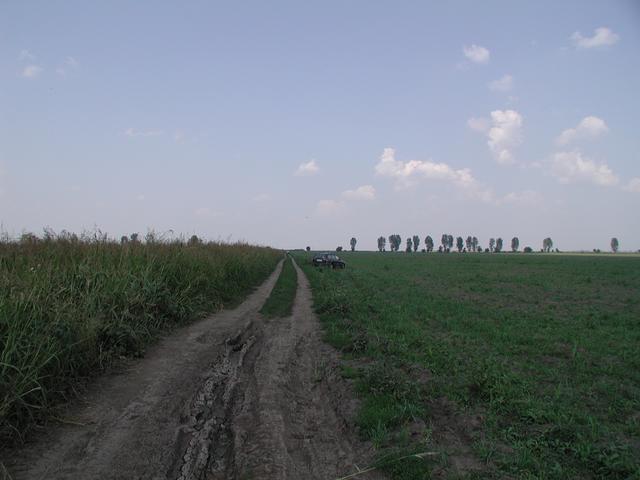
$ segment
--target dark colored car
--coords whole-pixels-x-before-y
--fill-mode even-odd
[[[341,268],[341,269],[346,267],[346,263],[336,255],[332,253],[322,253],[314,255],[312,262],[314,266],[329,266],[333,268]]]

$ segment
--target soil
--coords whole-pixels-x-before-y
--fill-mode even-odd
[[[353,433],[354,396],[349,384],[338,375],[338,353],[322,342],[319,323],[313,312],[309,282],[296,264],[298,286],[292,317],[265,320],[258,312],[270,293],[282,268],[282,261],[269,279],[235,309],[221,312],[176,332],[148,351],[146,356],[122,372],[99,379],[82,400],[70,408],[61,424],[49,429],[36,440],[17,451],[2,453],[2,460],[13,479],[159,479],[201,480],[228,479],[336,479],[356,472],[372,462],[372,447],[358,440]],[[361,479],[383,478],[377,471],[357,476]]]

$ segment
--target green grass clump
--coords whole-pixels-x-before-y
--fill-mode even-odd
[[[26,236],[21,242],[0,242],[0,441],[9,443],[22,438],[29,428],[45,418],[50,408],[71,397],[76,386],[109,366],[116,359],[142,355],[146,346],[162,332],[237,302],[271,273],[281,254],[274,250],[242,244],[200,243],[186,245],[182,243],[132,242],[122,245],[103,239],[79,240],[74,236],[41,240]]]
[[[284,263],[282,271],[268,299],[261,310],[262,314],[269,318],[279,317],[280,318],[287,317],[291,315],[296,294],[297,284],[297,275],[294,267],[291,258],[287,258]]]
[[[338,276],[315,270],[301,254],[299,261],[311,281],[315,308],[322,320],[327,341],[344,352],[346,361],[356,366],[345,369],[354,378],[363,403],[357,420],[362,434],[373,441],[382,454],[435,450],[443,454],[437,465],[454,475],[455,447],[462,443],[477,463],[465,474],[474,478],[582,478],[615,479],[640,478],[640,270],[639,257],[501,254],[491,255],[360,253],[344,253],[349,267]],[[409,467],[401,462],[388,469],[393,478],[428,478],[434,459],[422,463],[414,459]],[[404,432],[417,424],[423,425],[417,438]],[[476,429],[468,427],[470,418],[481,418]]]

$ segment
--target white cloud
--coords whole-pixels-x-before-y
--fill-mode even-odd
[[[43,69],[43,68],[37,65],[28,65],[23,69],[22,73],[22,77],[32,79],[37,77],[42,73]]]
[[[128,128],[124,133],[125,136],[130,137],[150,137],[163,135],[163,132],[159,130],[139,130],[132,128]]]
[[[570,152],[559,152],[554,155],[551,162],[551,173],[562,183],[567,183],[584,181],[603,186],[615,186],[619,181],[618,177],[614,174],[608,165],[604,163],[598,163],[585,157],[578,151],[572,151]]]
[[[585,49],[609,46],[613,45],[619,41],[620,37],[608,28],[605,27],[595,28],[593,37],[585,37],[579,32],[577,31],[570,37],[575,47]]]
[[[629,192],[640,193],[640,177],[633,177],[623,188],[624,190]]]
[[[329,215],[334,214],[342,210],[344,206],[343,202],[339,202],[334,200],[320,200],[316,207],[316,213],[320,215]]]
[[[353,200],[373,200],[375,197],[375,188],[371,185],[364,185],[359,187],[354,190],[347,190],[342,193],[342,197],[346,199]]]
[[[412,160],[404,162],[395,159],[395,150],[391,148],[385,148],[375,169],[378,175],[396,179],[396,188],[404,188],[413,186],[419,179],[449,182],[462,190],[467,196],[478,199],[487,203],[495,203],[496,199],[492,190],[484,187],[472,176],[470,169],[455,169],[445,163],[438,163],[430,161]]]
[[[514,84],[514,80],[511,75],[507,74],[499,79],[492,81],[488,84],[489,89],[493,91],[505,92],[509,91],[513,88]]]
[[[24,49],[20,51],[19,55],[19,59],[22,61],[33,61],[37,58],[29,51],[30,50]]]
[[[488,141],[488,145],[497,162],[501,164],[506,165],[515,163],[512,150],[522,142],[522,116],[517,112],[513,110],[497,110],[491,112],[491,119],[492,127],[487,131]]]
[[[484,64],[488,63],[490,58],[490,54],[489,50],[484,47],[474,44],[469,47],[465,46],[463,48],[463,52],[466,58],[475,63]]]
[[[482,117],[478,118],[472,118],[468,119],[467,123],[470,128],[475,131],[481,132],[485,132],[489,129],[490,125],[489,119]]]
[[[577,127],[564,130],[556,140],[557,145],[565,145],[575,140],[583,138],[591,138],[596,137],[609,131],[608,127],[602,119],[594,116],[588,116],[581,120]]]
[[[319,170],[319,168],[315,160],[312,160],[306,163],[302,163],[298,168],[294,174],[296,176],[309,176],[317,174]]]
[[[375,167],[375,170],[378,175],[394,178],[398,181],[398,186],[403,187],[411,185],[417,178],[448,181],[453,183],[460,187],[469,187],[476,184],[476,180],[473,178],[469,169],[454,169],[447,164],[443,163],[436,163],[431,161],[411,160],[407,162],[403,162],[395,159],[395,150],[392,148],[385,148],[379,162]]]

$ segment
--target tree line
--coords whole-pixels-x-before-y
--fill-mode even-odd
[[[444,233],[440,239],[440,244],[436,250],[440,253],[449,253],[454,248],[460,253],[474,252],[497,253],[501,253],[504,248],[504,242],[502,238],[490,238],[488,246],[484,250],[480,244],[478,238],[474,236],[467,236],[465,240],[460,236],[456,237],[454,242],[454,237],[450,234]],[[402,244],[402,237],[398,234],[392,234],[387,237],[381,236],[377,239],[377,243],[378,251],[382,252],[386,251],[387,243],[391,252],[396,252],[400,251]],[[420,249],[421,239],[417,234],[406,238],[404,252],[416,252]],[[549,237],[545,237],[542,242],[541,252],[549,253],[554,251],[554,245],[553,240]],[[429,253],[434,251],[435,243],[432,237],[428,234],[424,240],[424,246],[421,251]],[[516,236],[511,239],[511,252],[518,252],[520,245],[520,239]],[[616,253],[619,248],[619,242],[617,238],[613,237],[610,242],[611,252]],[[354,251],[358,240],[353,236],[350,241],[351,251]],[[522,252],[529,253],[533,252],[532,247],[526,246]],[[599,253],[600,249],[593,249],[594,252]],[[560,252],[557,247],[554,252]],[[341,246],[337,250],[342,251]]]

